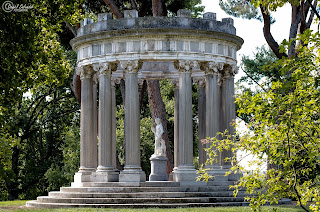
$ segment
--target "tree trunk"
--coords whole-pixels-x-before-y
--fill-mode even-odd
[[[164,132],[162,136],[162,138],[165,142],[166,146],[166,154],[168,159],[167,168],[167,172],[168,174],[172,171],[173,167],[173,159],[169,140],[168,135],[167,126],[167,122],[165,106],[161,96],[159,81],[160,80],[147,80],[147,84],[148,92],[149,103],[152,115],[152,119],[155,120],[155,118],[160,118],[161,122],[163,126]]]

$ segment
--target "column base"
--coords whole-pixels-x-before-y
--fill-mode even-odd
[[[228,173],[229,169],[222,169],[222,167],[218,168],[220,167],[214,167],[210,168],[207,172],[210,176],[213,176],[213,178],[208,180],[217,181],[226,181],[230,180],[228,178],[230,177],[226,176],[225,175],[227,171]]]
[[[72,187],[83,187],[85,182],[87,185],[88,183],[103,182],[118,182],[119,180],[119,172],[116,172],[112,170],[108,171],[92,172],[79,172],[75,173],[74,178],[74,182],[72,183]]]
[[[145,182],[146,180],[146,175],[144,171],[142,171],[140,167],[133,167],[127,168],[125,167],[123,171],[120,171],[119,178],[119,182]]]
[[[91,182],[91,174],[95,172],[84,172],[78,171],[80,172],[75,173],[74,178],[74,182],[72,183],[72,187],[82,187],[84,182]]]
[[[173,181],[176,182],[196,182],[197,178],[199,175],[196,171],[194,167],[195,166],[186,166],[180,165],[177,169],[173,171]]]
[[[237,173],[238,174],[231,173],[231,174],[226,176],[226,173],[231,170],[230,169],[226,167],[219,166],[215,166],[211,167],[205,167],[210,169],[207,171],[210,176],[214,176],[213,177],[212,181],[238,181],[242,175],[243,174]]]
[[[164,156],[162,156],[152,155],[150,159],[151,165],[151,173],[149,176],[149,181],[168,181],[167,168],[167,162],[168,158]]]
[[[119,173],[117,172],[115,172],[112,170],[108,171],[100,171],[93,173],[92,172],[91,178],[91,182],[118,182],[119,180]]]
[[[169,175],[169,179],[167,180],[172,181],[173,181],[173,177],[174,173],[177,169],[179,167],[174,167],[172,171]]]

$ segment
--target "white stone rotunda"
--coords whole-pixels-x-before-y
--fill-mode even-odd
[[[236,176],[223,176],[231,166],[224,161],[224,157],[230,157],[230,152],[221,152],[219,163],[212,165],[210,173],[214,176],[213,181],[207,183],[203,182],[196,182],[197,173],[193,163],[192,90],[192,83],[199,83],[199,138],[214,137],[216,133],[228,129],[229,133],[234,131],[230,123],[235,119],[234,90],[234,75],[238,72],[236,54],[244,42],[237,34],[231,18],[225,18],[217,22],[215,13],[205,13],[201,19],[190,18],[190,10],[179,10],[176,17],[138,17],[137,11],[133,10],[124,11],[124,18],[113,20],[111,14],[99,14],[97,23],[88,18],[83,21],[76,37],[70,43],[78,55],[77,71],[81,79],[81,137],[80,170],[75,174],[74,181],[70,187],[62,188],[58,193],[50,192],[48,197],[38,197],[38,201],[28,202],[27,205],[43,207],[43,203],[51,204],[62,205],[57,199],[62,199],[66,207],[90,204],[91,207],[111,207],[107,199],[112,197],[113,203],[124,204],[152,203],[156,202],[166,205],[164,199],[169,197],[168,191],[175,191],[177,200],[181,207],[183,202],[189,204],[197,202],[200,197],[185,193],[190,191],[199,192],[215,192],[231,198],[230,202],[239,201],[242,205],[243,199],[239,200],[232,199],[232,191],[228,191],[228,186],[236,180]],[[146,177],[140,162],[140,123],[138,86],[144,79],[170,79],[175,86],[174,137],[174,168],[168,182],[146,182]],[[124,78],[126,86],[125,105],[125,163],[124,170],[116,171],[116,151],[115,84]],[[126,192],[131,187],[130,192],[135,192],[131,199],[121,203],[122,200],[116,201],[114,195],[107,196],[94,202],[94,193],[89,198],[84,195],[91,192],[104,193]],[[199,163],[204,163],[206,159],[203,145],[199,144]],[[149,192],[148,187],[153,194],[145,194],[150,201],[132,200],[142,196],[139,192]],[[197,200],[182,200],[178,198],[187,195]],[[150,200],[152,195],[156,195],[157,200]],[[76,204],[75,198],[84,197]],[[97,89],[99,85],[99,96],[97,96]],[[173,206],[174,201],[168,202]]]

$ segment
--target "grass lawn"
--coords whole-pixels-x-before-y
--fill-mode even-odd
[[[0,211],[21,212],[29,212],[27,211],[34,212],[32,211],[39,212],[65,212],[63,211],[71,212],[75,212],[79,211],[84,212],[86,211],[91,212],[97,211],[128,212],[137,212],[141,211],[152,212],[158,212],[158,211],[162,212],[166,211],[177,212],[182,212],[180,211],[187,212],[244,212],[251,211],[249,207],[214,207],[192,208],[184,208],[162,209],[157,208],[139,209],[122,209],[108,208],[104,209],[98,208],[81,208],[59,209],[34,209],[25,207],[26,200],[17,200],[15,201],[8,201],[0,202]],[[277,208],[279,212],[302,212],[303,210],[296,206],[264,206],[262,211],[269,211],[271,212],[273,208]]]

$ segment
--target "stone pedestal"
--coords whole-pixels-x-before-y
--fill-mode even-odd
[[[212,181],[227,181],[230,179],[228,179],[229,177],[225,175],[227,171],[230,171],[227,169],[222,169],[222,167],[218,167],[214,166],[215,167],[205,167],[209,169],[207,172],[210,176],[214,176],[213,177]]]
[[[186,185],[192,183],[196,182],[197,178],[199,175],[192,164],[191,166],[185,165],[179,165],[179,167],[175,170],[173,172],[173,181],[176,182],[180,182],[180,184],[184,182]]]
[[[162,156],[152,155],[150,159],[151,165],[151,173],[149,176],[149,181],[168,181],[168,176],[166,171],[167,169],[167,162],[168,158],[166,156]]]
[[[146,180],[146,176],[145,172],[140,169],[128,169],[128,166],[125,170],[121,171],[120,170],[119,178],[119,182],[145,182]]]
[[[91,182],[118,182],[119,180],[119,173],[114,171],[101,171],[93,173],[92,172],[91,178]]]

